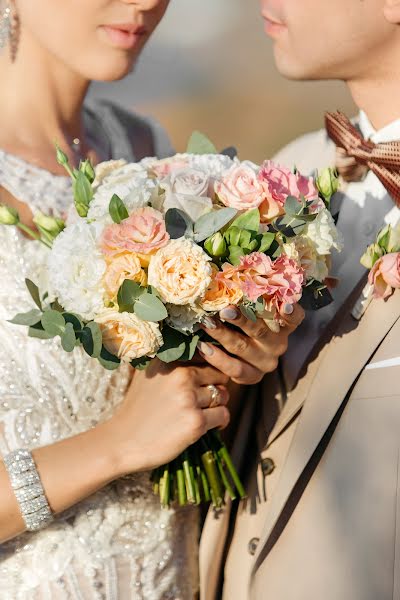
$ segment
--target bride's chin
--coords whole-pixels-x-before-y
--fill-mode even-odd
[[[110,82],[121,80],[130,73],[134,68],[138,57],[127,58],[118,61],[114,61],[107,64],[104,62],[91,72],[88,79],[97,81]]]

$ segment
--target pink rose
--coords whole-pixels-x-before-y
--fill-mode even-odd
[[[162,159],[151,165],[151,168],[158,178],[162,179],[167,177],[171,174],[178,170],[183,169],[187,166],[188,161],[182,158],[173,157],[173,158]]]
[[[267,198],[267,188],[263,181],[259,180],[256,172],[250,166],[244,165],[240,166],[233,166],[222,178],[222,180],[215,183],[215,191],[222,203],[226,206],[241,210],[245,210],[257,207]]]
[[[265,213],[267,220],[270,214],[274,215],[278,206],[282,209],[288,196],[292,196],[300,200],[302,196],[308,201],[319,201],[318,191],[312,177],[306,177],[298,173],[295,174],[285,167],[282,167],[270,161],[265,161],[263,164],[259,173],[259,178],[266,186],[268,190],[268,195]],[[269,209],[268,204],[272,207]]]
[[[152,254],[159,249],[165,246],[169,242],[170,237],[166,230],[164,218],[160,212],[150,207],[144,207],[136,210],[126,219],[119,224],[113,224],[109,226],[104,230],[101,241],[102,249],[105,254],[111,256],[119,254],[126,251],[135,252],[142,254]]]
[[[383,256],[376,262],[369,274],[369,282],[374,288],[373,294],[375,298],[381,298],[386,299],[392,294],[394,289],[400,288],[400,253],[391,253]]]

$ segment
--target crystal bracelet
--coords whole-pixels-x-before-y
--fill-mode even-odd
[[[44,491],[39,474],[31,453],[25,449],[20,449],[7,454],[3,459],[23,518],[28,531],[36,531],[46,526],[53,518],[53,516]]]

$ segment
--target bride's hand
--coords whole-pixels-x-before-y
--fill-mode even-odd
[[[229,397],[226,386],[230,378],[217,369],[206,364],[185,366],[167,365],[155,358],[145,371],[136,371],[124,402],[111,420],[115,440],[117,445],[120,475],[140,470],[148,470],[166,463],[175,458],[190,445],[196,441],[209,429],[225,427],[229,421],[229,412],[226,407]],[[212,393],[207,385],[216,385],[220,392],[220,406],[209,409]]]
[[[303,322],[305,314],[300,305],[288,305],[289,314],[282,313],[281,318],[285,325],[276,333],[271,331],[262,319],[253,322],[244,317],[236,307],[231,306],[221,312],[220,316],[226,321],[235,325],[240,330],[234,330],[225,326],[220,320],[214,319],[215,328],[209,328],[203,327],[210,336],[220,343],[221,347],[202,342],[198,345],[200,353],[205,360],[229,376],[236,384],[247,385],[258,383],[265,374],[276,370],[279,358],[287,351],[289,335]]]

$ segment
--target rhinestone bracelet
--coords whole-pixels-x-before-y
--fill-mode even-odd
[[[25,449],[19,449],[10,453],[4,457],[4,463],[22,515],[28,531],[35,531],[44,527],[52,520],[53,516],[42,485],[41,480],[31,453]]]

